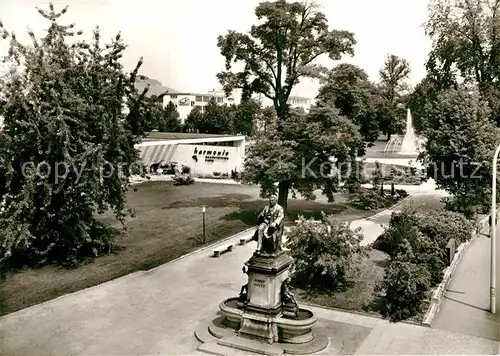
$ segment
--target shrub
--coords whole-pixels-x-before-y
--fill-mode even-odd
[[[458,244],[467,241],[470,237],[474,224],[462,214],[443,210],[442,211],[422,212],[411,209],[405,209],[399,213],[395,213],[391,216],[389,228],[375,241],[373,247],[389,254],[391,258],[391,264],[387,271],[382,287],[386,291],[386,295],[382,302],[380,313],[394,321],[402,320],[414,315],[419,312],[427,290],[441,282],[446,260],[445,248],[450,238],[455,238]],[[406,281],[412,273],[416,275]]]
[[[391,217],[389,228],[375,241],[373,247],[389,254],[392,260],[406,261],[424,266],[429,272],[431,276],[431,284],[435,285],[439,284],[442,278],[443,271],[446,266],[446,260],[445,247],[453,231],[453,227],[449,229],[444,220],[440,223],[433,218],[436,216],[440,219],[449,215],[449,212],[444,212],[420,213],[410,209],[406,209],[399,213],[394,213]],[[471,224],[461,225],[465,228],[471,227],[469,230],[469,237],[472,226]],[[458,240],[463,236],[457,235]]]
[[[191,167],[187,165],[182,165],[181,168],[181,174],[191,174]]]
[[[348,202],[355,207],[362,210],[373,210],[379,208],[383,208],[388,207],[392,205],[398,201],[401,197],[401,195],[397,194],[392,195],[388,194],[381,195],[379,191],[371,190],[362,190],[354,196]]]
[[[377,239],[373,244],[373,248],[374,248],[387,253],[392,257],[394,257],[403,241],[408,240],[417,240],[419,232],[416,226],[416,216],[407,210],[403,210],[403,212],[393,212],[390,219],[389,226]]]
[[[431,284],[430,282],[431,276],[424,266],[404,261],[392,261],[387,269],[381,288],[385,293],[385,297],[381,299],[380,311],[383,316],[395,322],[407,319],[420,313],[422,308],[423,302],[430,289]]]
[[[483,213],[488,213],[490,208],[489,204],[487,204],[491,202],[478,202],[476,197],[470,196],[465,196],[463,195],[459,197],[454,196],[452,197],[448,197],[443,199],[445,203],[445,210],[457,212],[465,215],[467,218],[472,219],[478,214]]]
[[[194,179],[188,174],[182,174],[180,175],[176,175],[173,179],[173,184],[176,185],[189,185],[194,183]]]
[[[414,241],[423,241],[421,237],[417,238],[411,238],[415,235],[411,231],[416,230],[437,244],[436,248],[444,250],[450,238],[454,238],[458,244],[465,242],[471,237],[471,232],[474,227],[474,223],[466,218],[463,214],[444,210],[428,212],[421,212],[410,209],[405,209],[401,212],[392,214],[389,227],[374,243],[374,247],[391,255],[398,249],[398,246],[404,238]]]
[[[289,241],[288,246],[291,250],[291,254],[295,261],[295,270],[291,280],[296,286],[310,287],[329,290],[333,290],[345,284],[356,271],[356,263],[363,253],[360,244],[363,237],[359,230],[351,231],[349,223],[338,222],[331,216],[326,216],[323,212],[321,221],[307,220],[299,216],[299,223],[289,231]]]
[[[458,245],[469,240],[471,236],[471,232],[474,227],[474,223],[461,213],[445,210],[441,210],[436,212],[424,212],[417,215],[419,217],[418,224],[419,229],[427,236],[439,243],[440,247],[444,249],[450,238],[454,238]]]
[[[239,180],[241,178],[239,173],[236,169],[232,169],[230,175],[231,179],[235,180]]]
[[[409,195],[406,190],[400,189],[396,189],[395,191],[397,195],[401,196],[403,198],[408,197],[406,196],[410,196]]]
[[[174,186],[175,185],[189,185],[194,183],[194,180],[191,175],[191,169],[190,167],[186,165],[182,165],[180,171],[180,173],[176,173],[176,174],[173,179]]]

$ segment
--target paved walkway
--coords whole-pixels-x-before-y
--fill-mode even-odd
[[[500,341],[500,313],[495,315],[489,313],[490,257],[491,239],[484,235],[479,235],[471,244],[465,252],[453,276],[432,326],[434,328],[462,333]],[[500,239],[500,230],[496,236]]]
[[[388,227],[392,213],[401,211],[404,206],[411,204],[411,200],[419,197],[423,198],[428,197],[443,196],[443,194],[435,192],[431,193],[423,191],[425,192],[417,192],[413,193],[407,198],[391,209],[388,209],[380,213],[368,218],[355,220],[351,222],[351,228],[354,229],[360,227],[364,238],[361,243],[362,246],[366,246],[374,242],[384,231],[385,227]]]
[[[143,355],[151,354],[170,355],[185,355],[200,354],[196,351],[198,344],[193,334],[197,326],[215,315],[222,300],[237,295],[246,278],[241,271],[243,264],[255,250],[255,241],[216,258],[212,258],[210,247],[149,271],[139,272],[35,306],[16,312],[0,318],[0,354],[12,356],[19,355]],[[498,342],[479,337],[438,330],[402,323],[393,324],[377,318],[324,309],[313,308],[320,319],[318,328],[332,339],[341,337],[345,341],[341,354],[416,354],[499,354]],[[371,222],[377,224],[386,218],[386,214],[381,214]],[[328,347],[320,354],[329,355],[335,351]],[[236,243],[242,235],[231,238]],[[370,231],[370,224],[364,226],[366,232]]]
[[[0,318],[1,355],[145,355],[149,354],[174,355],[195,355],[198,344],[193,335],[195,328],[206,319],[214,316],[218,309],[218,305],[223,299],[237,295],[241,285],[246,282],[241,270],[242,265],[252,254],[256,245],[252,242],[218,258],[211,258],[211,249],[201,250],[189,256],[146,272],[139,272],[35,306],[16,312]],[[323,329],[333,338],[345,329],[356,330],[362,337],[358,344],[351,346],[354,354],[497,354],[499,343],[480,338],[406,324],[392,324],[381,319],[335,311],[314,308],[322,324],[331,326]],[[332,350],[325,349],[322,354],[329,354]]]

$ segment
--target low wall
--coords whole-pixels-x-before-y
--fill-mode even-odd
[[[445,269],[442,281],[433,291],[430,304],[422,322],[423,325],[430,327],[439,309],[442,300],[451,281],[451,279],[462,257],[470,245],[483,229],[489,225],[489,216],[479,221],[477,228],[471,233],[471,240],[461,244],[457,249],[454,257],[449,267]]]

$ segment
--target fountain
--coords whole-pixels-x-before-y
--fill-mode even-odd
[[[407,113],[406,126],[406,130],[404,136],[394,135],[387,143],[384,150],[385,153],[390,152],[394,152],[403,155],[413,156],[417,156],[421,150],[423,143],[423,139],[419,138],[415,133],[412,121],[411,111],[408,108]]]
[[[234,349],[249,351],[255,353],[268,355],[297,354],[311,354],[322,350],[327,347],[329,343],[337,341],[342,343],[342,339],[329,341],[327,336],[315,333],[313,329],[317,319],[313,311],[299,306],[289,288],[290,270],[294,259],[282,248],[281,244],[284,227],[282,223],[275,227],[275,232],[265,233],[266,238],[262,238],[262,244],[245,264],[242,271],[248,276],[248,283],[242,286],[239,297],[233,297],[223,300],[219,305],[219,316],[204,323],[195,331],[196,338],[202,343],[197,350],[208,353],[222,355],[237,353]],[[330,350],[341,351],[342,345],[330,345]]]

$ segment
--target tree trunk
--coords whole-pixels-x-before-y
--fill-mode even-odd
[[[287,181],[285,182],[279,182],[278,189],[278,204],[283,208],[285,216],[286,216],[287,212],[287,200],[290,187],[290,183]]]

